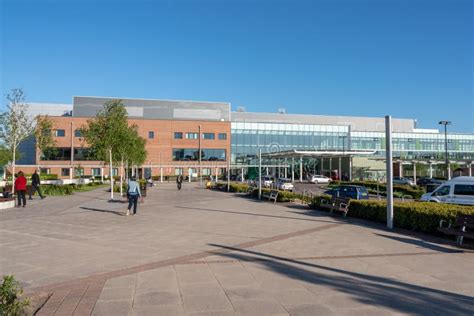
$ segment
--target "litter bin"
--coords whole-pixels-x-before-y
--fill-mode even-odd
[[[147,183],[145,182],[140,182],[139,185],[140,185],[140,189],[142,197],[146,197],[147,193]]]

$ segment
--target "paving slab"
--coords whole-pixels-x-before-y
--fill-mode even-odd
[[[124,204],[119,202],[109,203],[108,193],[101,189],[65,197],[53,197],[32,203],[25,209],[0,213],[0,272],[14,274],[25,287],[27,293],[53,293],[38,315],[326,315],[471,315],[474,308],[474,253],[419,235],[407,235],[400,231],[388,231],[381,225],[327,214],[289,205],[261,202],[235,195],[207,190],[186,184],[180,192],[171,184],[163,184],[151,189],[137,216],[123,216]]]

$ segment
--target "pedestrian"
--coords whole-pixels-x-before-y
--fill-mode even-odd
[[[22,206],[22,201],[23,203],[23,207],[27,206],[26,205],[26,188],[27,180],[22,171],[21,170],[18,174],[14,184],[17,195],[18,200],[17,207],[18,207]]]
[[[134,216],[137,212],[138,199],[141,198],[140,186],[139,185],[134,176],[133,175],[128,182],[127,191],[128,202],[128,206],[126,215],[128,216],[130,215],[130,211],[133,205],[133,214]]]
[[[177,185],[178,190],[181,190],[181,186],[182,186],[183,179],[182,175],[178,175],[176,179]]]
[[[29,200],[32,200],[32,196],[36,191],[42,200],[43,199],[45,198],[42,194],[40,187],[41,181],[40,182],[40,177],[36,169],[32,176],[31,181],[31,187],[29,191]]]

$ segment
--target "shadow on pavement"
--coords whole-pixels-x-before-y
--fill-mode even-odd
[[[127,215],[123,212],[116,211],[110,210],[106,210],[93,208],[85,207],[79,207],[82,209],[97,212],[110,213],[121,216],[125,216]]]
[[[403,237],[393,236],[383,234],[375,233],[375,235],[379,236],[405,243],[428,249],[440,252],[449,253],[463,253],[466,251],[461,250],[453,249],[425,242],[425,241],[408,238]]]
[[[247,215],[261,217],[267,217],[274,218],[287,219],[303,221],[321,222],[328,223],[334,223],[334,221],[322,220],[309,219],[293,217],[282,216],[274,215],[260,214],[244,212],[233,211],[229,211],[217,209],[202,208],[190,207],[180,206],[176,206],[176,208],[204,211],[211,212],[227,213],[232,214],[243,215]]]
[[[351,297],[360,302],[371,306],[387,308],[397,312],[408,313],[412,315],[471,315],[474,308],[474,298],[469,296],[402,282],[393,279],[348,271],[330,267],[267,254],[259,252],[215,244],[209,245],[230,251],[219,254],[239,261],[258,262],[270,270],[296,280],[326,287],[330,290],[336,290]],[[303,268],[326,270],[330,275]]]

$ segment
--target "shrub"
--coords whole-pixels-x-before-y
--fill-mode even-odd
[[[68,195],[73,194],[74,188],[75,190],[76,185],[72,184],[73,185],[46,185],[42,186],[42,189],[45,195]]]
[[[437,234],[437,230],[441,219],[453,222],[458,214],[474,214],[474,206],[464,206],[449,204],[441,204],[430,202],[411,202],[401,203],[394,203],[394,226],[420,232],[432,234]],[[386,223],[387,210],[386,209],[386,201],[355,200],[351,200],[349,204],[349,210],[347,215],[351,217],[360,218],[382,223]],[[314,197],[311,206],[317,209],[323,197]]]
[[[402,197],[402,196],[406,197],[411,196],[412,198],[419,199],[426,192],[418,187],[412,187],[408,185],[393,185],[394,197]],[[358,185],[366,187],[370,193],[375,194],[377,193],[377,182],[373,181],[354,181],[350,182],[342,181],[335,181],[330,184],[330,186],[343,185]],[[378,184],[379,193],[382,195],[386,195],[386,184],[382,183]]]
[[[7,275],[3,277],[3,282],[0,288],[0,315],[6,315],[10,316],[19,315],[26,313],[26,307],[30,304],[28,298],[22,298],[23,294],[23,290],[18,281],[16,281],[13,275]]]

